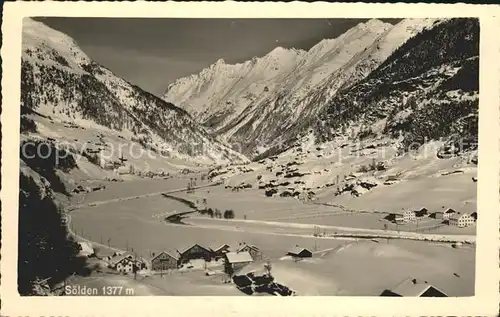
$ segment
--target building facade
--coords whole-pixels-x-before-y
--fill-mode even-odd
[[[240,248],[239,248],[237,252],[248,252],[251,256],[253,260],[256,260],[261,259],[261,253],[259,249],[256,246],[252,245],[245,245]]]
[[[165,251],[164,251],[162,252],[161,252],[151,259],[151,269],[154,271],[161,271],[169,269],[176,269],[178,266],[178,258]]]

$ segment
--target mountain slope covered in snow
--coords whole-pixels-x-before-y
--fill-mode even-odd
[[[25,19],[23,24],[22,73],[21,102],[24,112],[32,112],[62,122],[69,122],[91,130],[112,132],[124,140],[137,143],[145,149],[149,149],[169,157],[205,164],[244,159],[244,157],[221,144],[208,134],[183,110],[170,103],[164,101],[116,76],[109,70],[93,61],[80,49],[75,41],[66,35],[31,19]]]
[[[294,136],[298,131],[312,123],[327,103],[335,94],[338,89],[348,86],[363,78],[379,65],[398,47],[408,39],[433,23],[433,19],[406,19],[394,26],[374,19],[367,22],[358,24],[337,38],[323,40],[308,51],[278,48],[263,57],[235,65],[227,65],[221,60],[198,74],[180,79],[169,86],[163,98],[177,104],[186,110],[223,140],[239,146],[242,152],[250,156],[254,156],[277,144]]]
[[[400,138],[402,150],[406,151],[433,140],[449,141],[453,151],[464,151],[477,146],[479,81],[479,23],[477,19],[451,19],[440,23],[409,40],[397,50],[367,77],[354,85],[338,92],[325,110],[316,126],[316,137],[318,142],[328,141],[345,133],[346,129],[351,128],[355,131],[355,138],[387,134],[395,138]]]

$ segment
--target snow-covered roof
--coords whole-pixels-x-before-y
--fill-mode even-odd
[[[242,245],[238,250],[238,251],[242,250],[247,247],[251,248],[252,249],[257,251],[259,250],[258,247],[257,247],[254,245],[250,245],[244,244],[246,245]]]
[[[253,260],[249,252],[245,251],[246,252],[230,252],[226,253],[226,257],[229,263],[238,263],[253,262]]]
[[[390,291],[398,295],[405,297],[418,297],[425,293],[428,289],[432,287],[442,293],[446,295],[446,294],[434,286],[430,284],[425,281],[420,281],[412,278],[408,278],[392,289]]]
[[[427,210],[425,211],[429,210],[427,208],[422,206],[419,206],[415,208],[414,207],[413,211],[418,211]]]
[[[458,220],[463,217],[465,216],[466,217],[470,217],[470,215],[466,213],[459,214],[461,213],[455,213],[450,216],[450,219],[457,220]]]

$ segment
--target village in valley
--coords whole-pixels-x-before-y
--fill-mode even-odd
[[[254,186],[238,186],[242,190],[234,191],[235,186],[227,185],[227,179],[213,180],[217,173],[200,174],[183,168],[177,174],[141,176],[144,182],[152,181],[156,183],[167,180],[185,179],[188,183],[186,188],[175,193],[160,195],[162,201],[171,201],[175,205],[188,207],[187,211],[176,210],[154,213],[150,216],[156,222],[164,221],[168,228],[212,229],[227,231],[232,238],[220,243],[206,243],[212,239],[205,236],[190,244],[179,238],[164,244],[164,248],[150,248],[143,244],[142,249],[134,249],[127,240],[126,250],[120,250],[104,243],[90,242],[87,238],[95,239],[95,235],[74,229],[80,245],[80,256],[86,256],[105,281],[109,275],[117,275],[129,279],[129,283],[138,283],[170,291],[175,288],[171,284],[186,282],[199,289],[200,285],[225,288],[216,293],[235,295],[228,287],[245,294],[289,296],[309,294],[309,290],[303,291],[300,282],[285,275],[282,271],[292,270],[289,274],[298,274],[302,270],[315,270],[315,265],[321,265],[323,271],[329,261],[334,260],[337,253],[348,247],[370,250],[374,248],[380,252],[398,252],[398,240],[409,241],[435,241],[436,246],[448,245],[457,252],[471,250],[473,240],[461,238],[460,231],[475,226],[477,212],[468,213],[444,206],[430,210],[424,207],[409,208],[389,213],[371,213],[369,217],[378,216],[378,228],[367,228],[358,233],[353,229],[322,225],[320,221],[314,221],[310,224],[287,226],[287,222],[270,222],[255,220],[253,226],[248,214],[241,215],[238,210],[227,209],[223,212],[216,208],[208,207],[212,196],[229,195],[247,199],[246,193]],[[416,271],[385,283],[380,281],[377,290],[366,294],[383,296],[450,296],[434,284],[428,274],[421,275]],[[91,210],[101,207],[109,210],[110,204],[143,201],[144,194],[107,201],[90,202],[82,209]],[[260,235],[261,245],[240,241],[240,237]],[[448,227],[457,235],[431,234]],[[106,190],[84,192],[82,202],[93,195]],[[362,219],[364,214],[352,211],[349,219]],[[114,172],[118,179],[130,177],[129,172]],[[275,247],[273,240],[281,233],[284,242]],[[456,279],[460,279],[460,273],[450,272]],[[310,205],[319,206],[308,200],[301,202]],[[86,279],[77,279],[74,283],[84,283]],[[334,291],[328,284],[326,294]],[[308,241],[302,244],[294,244],[293,241]],[[262,229],[268,229],[268,240]],[[241,174],[254,172],[250,168]],[[266,195],[262,195],[264,200],[270,200]],[[220,225],[205,227],[211,223]],[[121,182],[116,183],[112,186],[121,186]],[[293,198],[287,201],[301,201]],[[192,294],[199,294],[196,288]],[[238,232],[247,232],[241,236]],[[151,210],[158,210],[159,205]],[[161,242],[154,245],[162,246]]]

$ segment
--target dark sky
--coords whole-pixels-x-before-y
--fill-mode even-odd
[[[77,41],[83,51],[97,62],[107,67],[117,75],[157,95],[162,95],[168,84],[179,78],[195,73],[215,62],[218,58],[222,58],[228,63],[235,63],[244,61],[256,56],[263,56],[277,46],[308,49],[324,38],[335,38],[356,24],[367,19],[185,19],[145,18],[37,18],[51,27],[69,35]],[[397,20],[381,19],[394,24]]]

